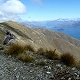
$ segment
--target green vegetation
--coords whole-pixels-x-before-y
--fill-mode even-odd
[[[75,60],[74,56],[70,53],[68,52],[61,55],[61,60],[65,65],[70,66],[74,66],[76,61]]]

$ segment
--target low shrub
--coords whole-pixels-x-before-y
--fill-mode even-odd
[[[33,47],[30,45],[26,45],[25,48],[26,50],[34,52],[35,51]]]
[[[61,55],[61,60],[64,64],[68,66],[72,66],[75,65],[75,59],[73,55],[70,53],[68,52]]]
[[[35,60],[35,58],[27,54],[23,53],[22,54],[18,54],[18,59],[19,59],[25,62],[30,62]]]
[[[18,44],[13,44],[8,47],[6,51],[7,54],[13,55],[17,55],[24,52],[25,50],[25,48],[19,44],[17,43]]]
[[[76,66],[80,71],[80,61],[78,61],[76,65]]]
[[[46,50],[46,57],[48,57],[50,59],[54,60],[59,59],[59,58],[58,54],[55,53],[56,49],[54,51],[50,50]]]
[[[37,51],[37,53],[39,53],[41,55],[45,55],[45,50],[43,48],[39,48]]]

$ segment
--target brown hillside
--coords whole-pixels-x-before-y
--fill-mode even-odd
[[[18,22],[6,21],[8,22],[4,22],[0,23],[0,39],[3,40],[4,36],[4,34],[7,29],[11,31],[16,35],[18,39],[26,44],[30,44],[34,46],[35,49],[37,49],[41,47],[45,49],[47,48],[48,49],[54,49],[52,50],[57,49],[57,53],[61,54],[67,52],[69,52],[76,56],[79,60],[80,54],[80,41],[76,39],[62,33],[57,32],[49,30],[43,29],[34,29],[23,25],[16,23]]]

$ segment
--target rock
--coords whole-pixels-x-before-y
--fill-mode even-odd
[[[51,72],[46,72],[47,74],[51,74]]]
[[[75,68],[74,66],[72,69],[73,71],[77,69]]]

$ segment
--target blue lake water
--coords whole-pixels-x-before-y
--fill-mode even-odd
[[[68,28],[69,27],[64,28],[60,28],[60,29],[55,27],[53,28],[49,28],[47,29],[53,30],[59,32],[61,32],[73,37],[78,39],[79,41],[80,39],[80,28],[76,28],[72,27]]]

